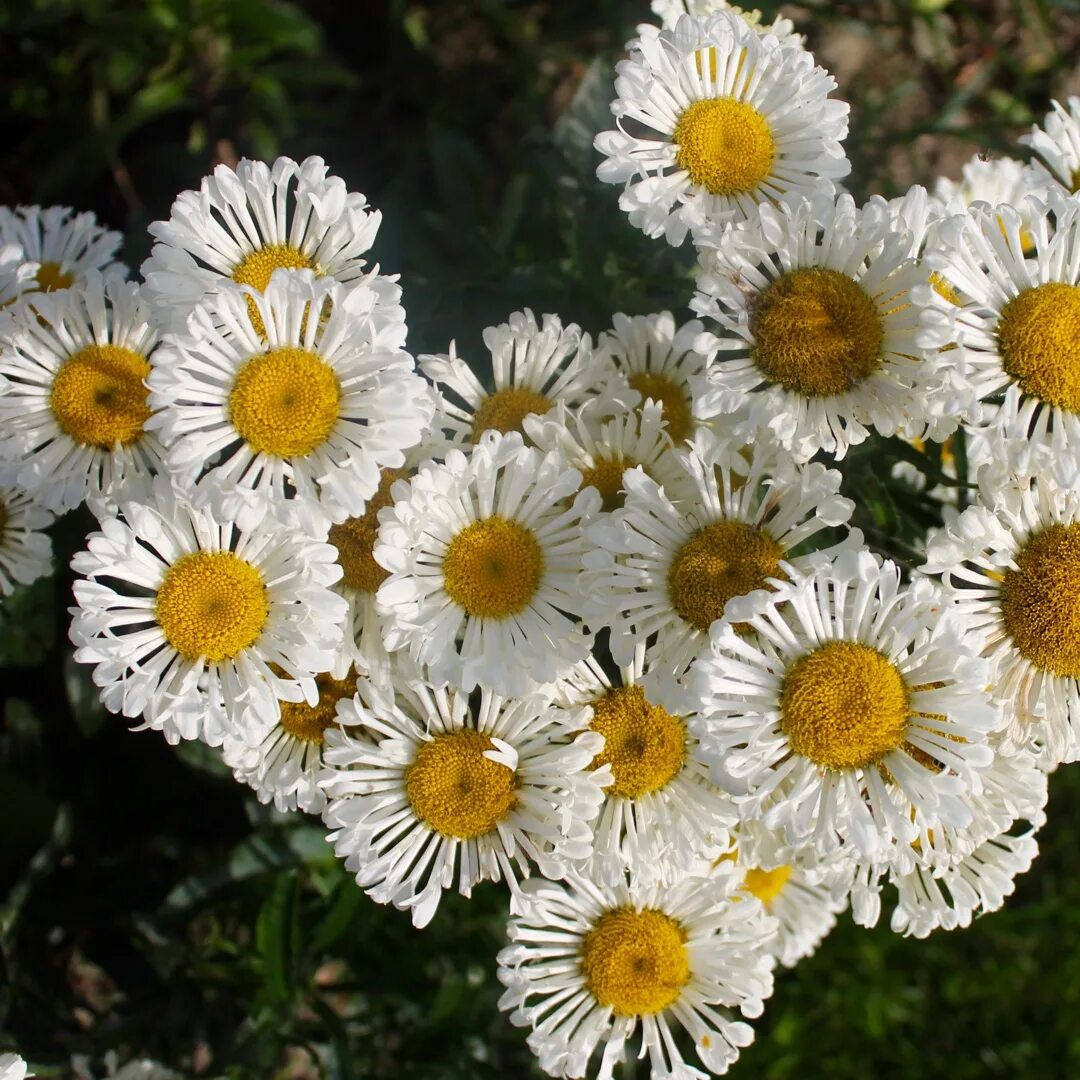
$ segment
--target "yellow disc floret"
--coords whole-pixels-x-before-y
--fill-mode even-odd
[[[55,262],[42,262],[35,276],[35,282],[38,291],[47,292],[70,288],[74,283],[74,274],[68,271],[63,270],[60,264]]]
[[[1080,678],[1080,524],[1055,524],[1031,537],[1016,556],[1017,571],[1007,570],[1001,586],[1001,606],[1004,625],[1018,652],[1037,667],[1063,677]]]
[[[280,703],[280,726],[289,734],[300,741],[319,744],[324,742],[326,729],[335,722],[337,704],[340,700],[352,697],[356,691],[357,680],[355,671],[351,670],[344,679],[335,679],[328,673],[320,673],[315,679],[319,695],[318,703],[314,706],[308,705],[306,701],[296,702],[284,701]]]
[[[523,433],[523,421],[530,414],[545,415],[552,407],[552,401],[540,392],[522,387],[509,387],[498,391],[483,399],[476,410],[472,432],[472,439],[475,444],[486,430],[495,430],[504,434],[511,432]]]
[[[792,867],[784,865],[770,870],[755,868],[747,870],[742,887],[756,897],[768,909],[781,893],[786,885],[792,871]]]
[[[1052,282],[1025,290],[1004,305],[997,326],[997,334],[1004,370],[1016,381],[1023,392],[1050,405],[1080,413],[1080,286],[1057,282]]]
[[[311,259],[298,249],[287,244],[269,244],[249,253],[233,270],[231,276],[233,281],[240,285],[248,285],[261,293],[265,291],[275,269],[312,269],[318,271]],[[253,327],[260,337],[265,337],[265,326],[255,301],[248,297],[248,309]]]
[[[228,400],[229,419],[241,437],[253,451],[283,458],[305,456],[327,440],[339,418],[341,392],[336,373],[322,358],[304,349],[285,347],[258,354],[247,361],[238,372]]]
[[[759,294],[751,309],[750,325],[754,343],[751,356],[766,379],[808,397],[828,397],[846,393],[876,371],[881,363],[885,326],[874,302],[860,284],[846,274],[828,268],[816,267],[786,271]]]
[[[641,394],[643,401],[651,399],[660,403],[662,417],[666,424],[668,434],[676,445],[680,445],[693,434],[692,404],[687,391],[668,375],[646,371],[631,373],[628,377],[629,386]]]
[[[129,349],[111,344],[94,344],[83,348],[66,359],[55,376],[50,393],[50,406],[58,425],[63,432],[82,445],[110,449],[119,444],[128,446],[141,439],[144,425],[151,415],[148,403],[148,390],[144,382],[151,369],[145,357]]]
[[[444,588],[450,598],[472,616],[487,618],[503,618],[524,610],[536,594],[544,574],[543,550],[533,532],[517,522],[497,515],[471,523],[452,538],[443,561]]]
[[[462,840],[478,838],[492,832],[516,805],[516,774],[509,768],[482,755],[496,748],[488,736],[472,729],[438,734],[424,744],[404,773],[406,794],[417,817],[441,836]]]
[[[380,474],[379,488],[366,505],[363,515],[349,518],[344,522],[330,527],[328,539],[338,550],[338,562],[343,568],[342,584],[358,592],[375,593],[389,573],[373,559],[373,550],[379,529],[378,511],[394,502],[389,490],[395,481],[406,476],[405,470],[383,469]]]
[[[600,1005],[611,1008],[620,1017],[633,1017],[657,1014],[674,1003],[690,980],[691,973],[685,933],[680,924],[663,912],[653,909],[617,908],[603,913],[583,938],[580,957],[581,970],[587,989]]]
[[[728,600],[766,586],[766,578],[783,576],[778,563],[785,551],[765,530],[740,521],[720,520],[700,529],[687,540],[675,555],[668,572],[667,581],[668,594],[677,613],[698,630],[707,631],[712,623],[722,616]]]
[[[614,688],[592,704],[594,717],[590,727],[605,737],[604,749],[592,760],[591,769],[611,764],[614,781],[607,793],[632,799],[663,789],[679,772],[685,761],[687,736],[683,721],[648,701],[639,684]]]
[[[798,659],[785,674],[781,695],[781,727],[793,751],[824,768],[839,770],[876,765],[887,753],[904,745],[910,716],[909,691],[899,671],[887,657],[871,647],[859,642],[831,641]]]
[[[635,467],[635,463],[630,462],[622,454],[609,457],[598,457],[593,465],[582,469],[582,488],[590,486],[596,488],[601,497],[601,509],[608,512],[619,509],[624,505],[625,497],[623,490],[623,474],[626,469]]]
[[[769,124],[752,104],[729,97],[695,100],[679,115],[672,137],[677,147],[676,164],[687,171],[693,184],[703,186],[714,195],[733,195],[752,192],[770,175],[776,154],[776,147]]]
[[[253,566],[230,552],[199,551],[181,557],[167,571],[157,593],[155,616],[169,644],[185,659],[192,661],[201,658],[213,663],[232,659],[255,643],[265,626],[270,611],[267,590],[260,572]]]

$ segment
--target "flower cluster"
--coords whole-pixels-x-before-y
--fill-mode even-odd
[[[176,201],[137,283],[111,258],[119,238],[67,209],[0,211],[0,585],[4,594],[48,571],[51,517],[85,503],[100,522],[76,557],[72,640],[110,709],[176,741],[202,739],[264,803],[323,816],[334,850],[370,897],[429,923],[444,892],[502,880],[510,894],[509,942],[498,956],[503,1006],[551,1076],[608,1076],[636,1038],[654,1077],[687,1080],[728,1070],[772,991],[774,971],[812,953],[847,906],[863,926],[878,922],[885,883],[895,931],[921,936],[999,908],[1036,855],[1050,770],[1080,757],[1080,203],[1080,99],[1055,109],[1027,141],[1042,162],[972,161],[962,180],[860,205],[840,191],[848,110],[789,22],[768,25],[718,0],[655,0],[663,26],[643,26],[617,70],[614,130],[597,135],[600,180],[619,184],[631,225],[698,253],[692,320],[618,313],[596,338],[555,315],[518,311],[483,334],[488,357],[410,354],[398,280],[365,263],[381,218],[318,158],[223,166]],[[944,481],[962,453],[979,484],[943,488],[954,503],[916,568],[884,559],[865,544],[839,462],[874,434],[907,439],[913,456],[938,441]]]

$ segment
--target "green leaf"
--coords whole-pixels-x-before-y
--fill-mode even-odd
[[[295,997],[300,935],[298,888],[298,877],[295,871],[278,875],[270,892],[260,911],[256,927],[256,945],[263,959],[265,987],[270,1000],[280,1002]]]

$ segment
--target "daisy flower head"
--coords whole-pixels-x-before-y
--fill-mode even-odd
[[[526,692],[531,682],[547,683],[563,674],[588,652],[589,640],[578,620],[581,613],[581,562],[584,552],[583,523],[599,511],[600,496],[594,488],[581,489],[581,473],[568,467],[559,452],[542,453],[524,446],[520,434],[488,432],[467,457],[458,450],[448,450],[444,464],[428,463],[410,481],[392,489],[394,505],[381,511],[374,559],[391,573],[378,589],[377,604],[385,619],[383,636],[389,650],[407,649],[413,660],[426,665],[432,681],[448,681],[465,690],[481,685],[510,696]]]
[[[1031,148],[1041,161],[1036,161],[1033,166],[1041,176],[1044,184],[1060,185],[1064,192],[1073,194],[1080,190],[1080,97],[1070,96],[1064,108],[1056,99],[1051,102],[1051,111],[1045,116],[1042,127],[1034,124],[1030,133],[1020,137],[1019,142]]]
[[[506,988],[499,1003],[514,1025],[533,1028],[527,1042],[545,1073],[558,1077],[596,1076],[597,1080],[611,1080],[615,1066],[625,1058],[626,1045],[641,1027],[641,1057],[648,1056],[653,1080],[701,1080],[726,1072],[753,1038],[753,1028],[735,1017],[736,1010],[749,1019],[760,1016],[773,988],[773,959],[766,946],[776,926],[760,905],[741,902],[731,895],[723,878],[688,878],[673,886],[628,881],[605,887],[578,875],[569,875],[565,884],[538,881],[525,883],[523,911],[508,922],[509,945],[498,954],[499,978]],[[675,1035],[682,1030],[689,1036],[705,1072],[685,1060]],[[597,1071],[589,1070],[590,1058],[602,1047]]]
[[[184,332],[169,335],[148,379],[156,415],[152,423],[167,448],[167,466],[183,482],[199,481],[199,491],[224,513],[235,517],[239,505],[260,511],[291,496],[318,506],[332,521],[360,514],[378,486],[380,467],[398,468],[404,463],[404,450],[418,443],[435,408],[425,381],[415,373],[413,358],[402,349],[406,329],[395,286],[391,296],[367,279],[347,285],[303,271],[276,271],[263,292],[226,284],[193,311]],[[261,331],[249,315],[248,305],[254,305]]]
[[[1001,703],[1007,721],[1003,750],[1036,745],[1047,767],[1080,758],[1080,609],[1076,599],[1080,585],[1080,460],[1076,454],[1055,454],[1045,450],[1035,458],[1042,466],[1022,476],[1008,457],[980,472],[981,501],[965,510],[953,525],[930,539],[924,571],[938,575],[966,624],[986,638],[983,654],[990,665],[994,697]]]
[[[703,702],[698,731],[704,755],[746,786],[739,808],[744,818],[759,818],[794,846],[808,845],[823,857],[843,848],[866,860],[884,857],[895,844],[915,841],[921,824],[969,824],[973,815],[963,793],[979,787],[979,775],[994,759],[987,737],[998,719],[986,693],[987,665],[977,654],[981,642],[946,607],[939,593],[926,578],[902,587],[898,568],[864,550],[843,552],[805,577],[731,605],[753,632],[741,635],[729,624],[714,628],[711,653],[696,663],[694,686]]]
[[[364,195],[348,191],[343,179],[329,174],[323,159],[312,156],[299,163],[282,156],[270,164],[245,158],[233,169],[221,163],[202,183],[198,191],[182,191],[173,204],[169,220],[152,223],[148,229],[157,242],[141,269],[149,295],[163,325],[179,329],[198,301],[228,280],[262,293],[276,269],[307,269],[342,283],[370,277],[363,255],[372,247],[382,216],[370,208]],[[251,314],[258,331],[260,315],[252,303]]]
[[[490,356],[493,390],[487,390],[465,358],[458,356],[453,342],[448,354],[424,354],[419,357],[420,366],[442,397],[436,426],[444,429],[446,445],[433,444],[432,456],[441,456],[450,445],[465,450],[479,441],[486,431],[523,433],[523,420],[530,415],[544,415],[558,402],[574,410],[607,390],[611,374],[610,365],[593,353],[591,337],[573,322],[564,327],[559,316],[545,313],[539,323],[531,310],[511,313],[506,323],[485,329],[483,339]]]
[[[51,540],[44,530],[53,523],[54,515],[20,489],[0,484],[0,596],[10,596],[17,585],[26,585],[50,573],[52,569],[52,549]]]
[[[314,676],[319,700],[313,706],[306,700],[280,702],[278,722],[261,737],[247,738],[227,733],[222,744],[223,760],[232,769],[236,779],[254,789],[261,803],[273,802],[278,810],[284,812],[297,809],[314,814],[321,813],[326,804],[325,791],[318,785],[323,766],[323,750],[328,729],[335,726],[338,703],[352,698],[356,692],[357,678],[355,670],[350,669],[342,679],[327,671]]]
[[[1010,436],[1074,451],[1080,448],[1080,322],[1080,201],[1051,190],[1043,202],[1029,195],[1024,207],[977,205],[942,227],[944,244],[926,260],[965,300],[950,315],[950,332],[960,348],[957,355],[972,389],[972,400],[963,417],[967,423],[989,425]],[[942,314],[927,310],[923,316],[927,333],[935,333]]]
[[[330,670],[339,651],[347,603],[328,588],[340,574],[333,547],[314,540],[299,530],[264,526],[250,530],[217,519],[209,509],[195,507],[163,477],[158,477],[148,500],[127,502],[101,521],[101,531],[89,535],[86,549],[74,556],[71,567],[85,578],[72,586],[76,603],[70,633],[78,662],[95,664],[93,676],[107,710],[129,717],[144,716],[143,728],[161,730],[170,743],[196,738],[218,746],[228,733],[254,738],[275,725],[279,700],[319,703],[314,673]]]
[[[611,627],[611,652],[617,663],[630,664],[640,641],[648,641],[646,690],[655,701],[680,713],[695,707],[679,682],[694,658],[709,647],[708,628],[726,615],[726,605],[737,596],[772,587],[769,580],[807,569],[823,553],[793,554],[793,550],[829,526],[844,526],[855,505],[839,494],[841,474],[816,463],[800,467],[765,438],[748,448],[740,442],[701,430],[687,450],[675,452],[692,495],[674,501],[658,483],[639,469],[624,475],[626,498],[623,509],[587,527],[588,605],[585,618],[593,628]]]
[[[706,857],[722,853],[729,845],[729,829],[738,819],[730,797],[710,782],[707,767],[697,756],[697,739],[690,731],[686,717],[675,715],[649,700],[641,683],[645,670],[645,647],[639,646],[632,661],[612,680],[592,655],[558,683],[557,701],[572,708],[587,707],[589,729],[604,736],[603,748],[591,767],[609,766],[611,777],[595,828],[594,856],[578,869],[592,880],[607,885],[618,884],[629,870],[642,882],[654,879],[671,884],[683,878]]]
[[[727,11],[740,16],[759,34],[770,34],[781,40],[789,39],[801,44],[803,40],[802,36],[795,34],[793,21],[777,15],[772,22],[767,24],[762,21],[762,12],[757,9],[744,9],[725,0],[652,0],[650,11],[661,19],[662,29],[673,30],[684,15],[699,17],[711,15],[719,11]],[[650,24],[637,27],[639,34],[656,33],[656,28]]]
[[[0,245],[16,244],[21,248],[25,262],[33,265],[34,277],[28,291],[50,292],[84,284],[89,274],[97,272],[126,278],[127,268],[114,259],[123,235],[98,225],[95,214],[89,211],[77,213],[71,208],[60,206],[43,207],[34,206],[0,207]]]
[[[150,311],[136,284],[90,270],[80,285],[23,299],[11,308],[11,318],[0,326],[0,460],[15,482],[52,510],[70,510],[85,501],[96,514],[111,512],[118,499],[145,496],[152,476],[162,468],[162,447],[148,427],[152,412],[146,381],[158,343],[157,333],[150,325]]]
[[[396,661],[390,690],[361,680],[356,697],[337,706],[340,728],[327,732],[322,783],[330,799],[322,815],[331,832],[328,839],[362,888],[376,901],[409,911],[417,928],[429,924],[444,890],[455,887],[465,897],[480,880],[507,880],[515,894],[534,864],[545,877],[561,877],[568,863],[587,857],[591,849],[592,827],[610,772],[589,768],[604,739],[585,728],[582,714],[551,707],[548,695],[537,693],[507,700],[485,688],[477,695],[430,684],[408,660]]]
[[[0,1054],[0,1080],[25,1080],[36,1075],[27,1071],[27,1063],[17,1054],[9,1052]]]
[[[988,158],[978,153],[962,165],[960,181],[942,177],[937,178],[934,185],[934,196],[944,206],[966,208],[979,201],[994,206],[1005,204],[1021,208],[1027,195],[1045,193],[1047,187],[1046,176],[1033,166],[1009,157]]]
[[[703,324],[695,319],[678,327],[670,311],[651,315],[629,316],[619,313],[613,316],[612,329],[601,333],[596,352],[610,359],[616,371],[641,398],[640,408],[650,399],[660,403],[668,435],[676,446],[681,446],[703,423],[695,414],[694,384],[706,371],[706,357],[695,350],[695,344],[703,330]]]
[[[756,218],[704,251],[692,308],[720,325],[720,336],[703,335],[698,346],[710,354],[709,389],[700,406],[703,415],[729,414],[749,405],[749,429],[766,429],[801,462],[823,449],[841,459],[849,447],[866,440],[870,427],[885,435],[923,436],[931,423],[946,436],[953,396],[943,398],[937,346],[920,346],[922,308],[947,309],[949,303],[930,285],[928,272],[911,257],[912,238],[900,217],[880,198],[859,209],[849,195],[761,206]]]
[[[850,167],[840,142],[847,134],[848,104],[828,98],[836,83],[799,44],[756,32],[742,16],[727,9],[705,17],[683,16],[675,28],[632,41],[629,57],[618,64],[613,109],[618,128],[597,135],[594,146],[605,158],[596,171],[600,181],[625,185],[619,206],[628,212],[630,223],[652,237],[665,237],[672,245],[682,244],[689,230],[697,238],[707,226],[736,223],[752,216],[758,204],[822,190],[833,191],[832,181],[847,174]]]

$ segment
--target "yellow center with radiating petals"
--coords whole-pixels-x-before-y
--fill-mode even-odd
[[[35,282],[39,291],[50,292],[71,287],[74,282],[74,274],[62,269],[61,265],[55,262],[42,262],[35,276]]]
[[[671,138],[677,147],[676,165],[687,171],[693,184],[703,186],[712,194],[729,196],[753,191],[770,175],[776,154],[776,146],[768,121],[750,104],[728,96],[694,101],[679,116]]]
[[[687,736],[683,721],[648,701],[640,685],[632,685],[613,689],[592,704],[594,717],[590,727],[605,737],[604,749],[593,759],[590,768],[594,769],[610,763],[614,780],[607,793],[632,799],[661,790],[681,771],[685,760]]]
[[[460,840],[473,839],[491,833],[516,805],[516,773],[508,767],[483,756],[485,752],[496,749],[489,736],[471,729],[461,729],[448,733],[441,733],[423,744],[412,763],[405,769],[404,780],[407,797],[418,819],[443,836]]]
[[[232,659],[257,641],[266,623],[270,608],[264,579],[256,568],[232,553],[199,551],[182,556],[167,571],[156,595],[155,617],[170,645],[186,660],[193,661],[202,657],[211,662]]]
[[[790,668],[784,678],[781,695],[781,727],[793,751],[828,769],[839,770],[864,767],[878,763],[889,752],[905,744],[910,712],[909,691],[898,669],[880,652],[860,642],[831,641],[802,656]]]
[[[778,563],[785,553],[782,547],[764,530],[740,521],[720,520],[700,529],[686,541],[676,554],[668,571],[667,588],[673,606],[679,615],[698,630],[707,631],[712,623],[722,616],[727,600],[766,587],[766,578],[783,576]]]
[[[344,679],[335,679],[328,673],[318,674],[315,680],[319,695],[318,703],[314,706],[307,705],[306,701],[296,702],[280,702],[280,726],[289,734],[300,741],[321,744],[325,741],[325,731],[336,721],[336,708],[339,701],[355,695],[357,679],[355,671],[350,670]]]
[[[625,470],[636,466],[621,455],[617,455],[610,457],[602,457],[595,460],[593,465],[582,469],[582,477],[581,488],[595,487],[601,496],[601,510],[608,512],[622,508],[625,501],[625,494],[623,490],[623,475]]]
[[[270,244],[250,253],[232,270],[231,278],[237,284],[250,286],[260,293],[265,291],[275,269],[312,269],[318,271],[311,259],[296,248],[286,244]],[[248,309],[252,324],[258,335],[264,338],[266,333],[262,318],[254,301],[248,297]]]
[[[485,431],[495,430],[505,434],[512,432],[523,433],[523,420],[531,414],[544,415],[552,408],[552,401],[540,392],[522,387],[509,387],[495,392],[482,400],[475,413],[472,435],[473,443],[477,442]]]
[[[367,503],[363,515],[349,518],[344,522],[330,527],[328,539],[338,550],[338,562],[343,568],[342,582],[347,587],[361,593],[375,593],[390,573],[373,559],[373,550],[379,529],[378,514],[381,509],[394,503],[390,491],[393,483],[407,475],[405,470],[382,469],[380,473],[380,482],[376,492]]]
[[[651,399],[661,404],[661,415],[667,426],[667,432],[677,447],[693,434],[692,404],[686,390],[672,378],[664,374],[642,371],[629,374],[628,379],[630,386],[641,394],[643,401]]]
[[[601,915],[583,938],[580,957],[581,970],[587,989],[599,1004],[610,1008],[620,1017],[655,1015],[674,1003],[690,980],[691,972],[685,932],[678,922],[659,910],[649,909],[616,908]]]
[[[1004,305],[997,324],[997,336],[1004,369],[1019,385],[1023,392],[1053,406],[1080,413],[1080,286],[1056,282],[1051,282],[1023,291]]]
[[[326,442],[339,418],[341,391],[335,371],[320,357],[304,349],[286,347],[255,355],[240,368],[228,399],[229,418],[241,437],[254,452],[284,458],[304,456]]]
[[[452,538],[443,561],[444,589],[450,598],[472,616],[490,618],[503,618],[525,610],[536,593],[544,575],[544,554],[539,542],[532,531],[517,522],[497,515],[471,523]]]
[[[128,446],[141,439],[144,425],[151,415],[145,378],[150,374],[150,366],[145,357],[129,349],[111,344],[85,346],[66,359],[55,376],[50,393],[50,406],[60,430],[82,445],[110,449],[119,444]]]
[[[1006,570],[1001,586],[1001,606],[1004,625],[1018,652],[1037,667],[1061,677],[1080,678],[1080,523],[1066,525],[1056,524],[1031,537],[1015,557],[1017,570]]]
[[[792,866],[780,866],[774,869],[768,870],[752,868],[747,871],[742,887],[760,900],[765,907],[769,908],[783,890],[792,872]]]
[[[758,295],[751,309],[749,326],[753,337],[752,358],[763,375],[772,382],[808,397],[827,397],[847,393],[881,366],[884,331],[883,319],[874,302],[860,284],[846,274],[828,268],[814,267],[784,272]]]

